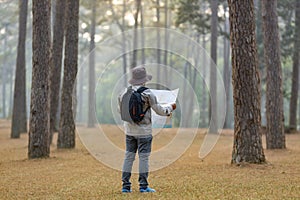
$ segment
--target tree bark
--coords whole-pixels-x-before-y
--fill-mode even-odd
[[[164,48],[165,46],[164,59],[164,65],[167,66],[168,56],[168,50],[167,52],[169,40],[167,39],[169,38],[168,34],[168,30],[167,30],[169,26],[168,13],[168,0],[165,0],[164,13],[165,11],[164,15],[165,13],[165,24],[164,22],[165,27],[164,25],[165,31],[165,37],[164,41],[165,39],[164,43],[165,41]]]
[[[9,84],[9,101],[8,112],[8,116],[12,116],[13,107],[13,103],[14,87],[14,82],[16,81],[12,79],[16,77],[12,74],[15,72],[15,67],[13,67],[9,70],[8,74],[9,78],[8,82]],[[26,129],[27,127],[27,119],[26,121]],[[27,107],[25,103],[25,105],[25,109],[28,110],[26,109]],[[26,114],[26,119],[27,117],[27,112]],[[23,132],[26,133],[27,133],[27,131]],[[25,100],[26,102],[26,97]]]
[[[49,139],[50,127],[50,123],[49,78],[50,62],[51,58],[50,54],[51,44],[51,19],[50,15],[51,5],[51,0],[45,0],[44,1],[38,0],[33,0],[33,37],[32,41],[33,55],[32,77],[31,100],[30,113],[29,136],[28,154],[28,158],[34,158],[49,157],[50,149]]]
[[[205,80],[207,75],[206,67],[208,62],[206,58],[206,56],[203,52],[202,57],[202,62],[204,63],[204,67],[202,69],[203,78],[202,85],[202,91],[201,108],[201,112],[202,114],[200,115],[201,127],[207,127],[208,110],[207,109],[207,91],[206,84]],[[207,36],[203,35],[202,40],[202,46],[205,50],[206,48],[206,42],[207,44],[205,37]]]
[[[52,139],[53,133],[57,131],[58,129],[57,124],[58,126],[58,119],[57,115],[59,104],[59,98],[61,93],[60,90],[61,77],[62,63],[63,44],[64,40],[64,26],[65,12],[66,0],[60,0],[55,3],[56,8],[54,24],[53,36],[52,59],[52,63],[50,73],[50,129],[50,143],[52,143]]]
[[[141,4],[141,0],[135,0],[136,4],[136,11],[134,16],[135,22],[134,26],[134,30],[133,47],[133,54],[131,68],[133,68],[137,66],[137,52],[138,36],[138,30],[137,32],[138,24],[138,17],[140,10]]]
[[[184,69],[184,75],[183,92],[183,97],[185,97],[189,95],[188,86],[188,68],[190,67],[191,63],[186,58],[183,71]],[[183,102],[182,107],[182,115],[184,116],[181,123],[183,127],[188,127],[189,125],[188,117],[186,117],[190,114],[188,112],[190,105],[189,100],[191,99],[187,99],[187,100]],[[193,52],[194,49],[186,48],[187,50],[187,56],[188,58],[192,56]],[[191,41],[190,39],[186,45],[188,48],[191,44]],[[192,37],[191,35],[190,37]]]
[[[95,114],[95,37],[96,17],[96,0],[93,0],[91,23],[91,37],[89,55],[89,91],[88,89],[89,95],[89,101],[88,99],[89,104],[88,120],[88,124],[87,124],[89,128],[94,127],[95,123],[96,123]]]
[[[115,12],[113,5],[112,0],[109,1],[111,10],[115,20],[122,33],[122,49],[123,55],[122,53],[123,69],[123,73],[125,77],[124,78],[124,87],[127,87],[128,82],[127,81],[127,63],[126,48],[127,50],[125,31],[125,23],[126,5],[126,0],[123,0],[123,3],[122,8],[123,6],[122,13],[122,25],[119,21]],[[141,24],[143,23],[142,10],[142,6],[141,9]],[[142,26],[143,28],[143,25]],[[143,40],[142,41],[143,43]],[[142,50],[143,52],[143,49]]]
[[[141,54],[141,58],[142,64],[145,64],[146,60],[145,53],[145,47],[144,49],[145,43],[145,37],[144,22],[144,13],[143,6],[142,4],[140,8],[141,24],[141,47],[142,45]],[[124,18],[124,15],[123,16]]]
[[[157,73],[157,89],[161,89],[160,85],[161,81],[161,77],[160,66],[161,62],[160,47],[161,49],[160,45],[161,41],[160,36],[160,28],[159,30],[160,24],[160,0],[156,0],[156,15],[157,21],[156,25],[157,31],[157,66],[158,64]]]
[[[261,86],[260,91],[261,89],[261,121],[262,125],[266,126],[266,114],[265,110],[266,100],[266,90],[265,92],[266,78],[267,74],[265,65],[264,60],[264,52],[263,41],[262,14],[261,16],[262,10],[262,5],[261,0],[254,0],[254,5],[256,9],[256,38],[257,42],[258,60],[258,69],[260,74],[261,80]]]
[[[79,89],[78,94],[79,92],[78,97],[78,116],[77,121],[79,122],[83,122],[83,92],[84,76],[85,70],[82,68],[80,71],[78,79],[79,79],[78,84]],[[81,61],[80,63],[82,63]]]
[[[283,110],[283,104],[282,81],[282,73],[280,55],[280,49],[279,34],[278,25],[277,4],[277,0],[270,1],[266,0],[262,0],[262,19],[263,23],[264,43],[264,48],[265,64],[267,68],[267,76],[266,99],[266,106],[267,126],[266,139],[267,149],[280,149],[285,148],[284,119]]]
[[[169,41],[169,37],[168,30],[169,26],[168,9],[168,0],[165,0],[164,11],[165,12],[164,19],[165,22],[164,23],[165,32],[164,43],[164,49],[165,47],[164,54],[164,61],[163,61],[165,68],[164,72],[165,76],[165,82],[167,83],[169,82],[168,67],[167,69],[168,63],[168,55]]]
[[[232,54],[232,69],[234,108],[234,142],[231,162],[238,164],[245,162],[250,163],[265,163],[265,158],[262,144],[262,140],[260,130],[261,123],[260,102],[260,89],[259,91],[260,79],[257,67],[258,63],[256,42],[255,33],[255,18],[253,0],[228,0],[230,19],[230,31]]]
[[[299,72],[299,63],[300,43],[300,37],[299,39],[300,31],[300,1],[294,1],[296,2],[295,17],[295,26],[294,45],[293,65],[292,80],[291,96],[290,103],[290,108],[289,123],[289,127],[292,129],[296,130],[297,128],[297,110],[298,92]]]
[[[19,138],[21,133],[27,132],[26,99],[26,60],[25,56],[26,52],[26,34],[27,20],[28,0],[20,0],[19,3],[20,8],[19,23],[19,36],[18,45],[17,62],[15,78],[14,100],[13,107],[12,121],[11,132],[11,138]]]
[[[229,61],[230,53],[230,42],[226,36],[224,36],[224,48],[223,52],[224,62],[224,71],[223,73],[225,90],[226,94],[226,114],[224,128],[231,128],[230,109],[231,111],[230,104],[230,80],[231,82],[230,73]],[[229,32],[229,20],[224,13],[225,20],[224,23],[224,30],[227,35]]]
[[[218,32],[217,28],[218,24],[218,0],[210,0],[212,13],[211,22],[211,57],[213,61],[212,63],[211,61],[210,72],[210,93],[211,101],[210,99],[211,104],[209,108],[209,113],[210,123],[209,132],[213,133],[217,133],[217,113],[212,113],[212,109],[210,108],[214,107],[216,111],[217,109],[217,86],[216,82],[217,82],[216,68],[213,66],[217,64],[217,46]]]
[[[123,74],[125,75],[124,82],[124,87],[128,86],[127,85],[127,58],[126,53],[125,53],[127,48],[126,41],[126,37],[124,31],[125,33],[125,22],[126,6],[126,0],[123,0],[123,4],[122,17],[122,28],[123,26],[122,33],[122,46],[123,56],[122,54],[123,62]]]
[[[67,0],[67,4],[66,9],[67,9],[66,18],[66,32],[65,51],[64,68],[64,72],[62,92],[62,99],[60,123],[57,146],[59,148],[75,148],[75,125],[73,112],[72,108],[73,98],[73,90],[74,88],[78,65],[78,31],[79,7],[79,0]]]
[[[196,53],[193,47],[192,49],[192,57],[195,58],[195,66],[190,65],[189,70],[190,68],[190,72],[191,88],[189,91],[188,95],[190,98],[188,102],[189,102],[189,106],[187,108],[187,112],[191,114],[186,115],[187,120],[188,124],[188,127],[190,127],[192,123],[191,124],[192,120],[193,110],[195,108],[193,95],[196,90],[197,74],[198,76],[197,68],[199,64],[200,56],[197,51]],[[198,34],[197,33],[195,40],[198,44],[200,40],[200,35]]]
[[[4,50],[5,54],[4,52],[3,64],[1,80],[2,80],[2,117],[5,118],[6,118],[6,87],[7,77],[6,79],[7,73],[7,65],[6,61],[7,55],[6,57],[7,43],[7,35],[5,34],[3,41]],[[8,23],[5,23],[5,32],[7,32]]]

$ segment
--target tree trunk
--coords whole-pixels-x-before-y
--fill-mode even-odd
[[[300,124],[300,101],[297,103],[299,103],[298,110],[298,124]],[[300,83],[298,80],[298,95],[300,92]],[[299,78],[300,76],[300,69],[299,71]]]
[[[160,66],[161,62],[160,47],[160,42],[161,44],[160,37],[160,28],[159,30],[160,24],[160,0],[156,0],[156,11],[157,25],[156,24],[157,31],[157,67],[158,65],[157,72],[157,89],[160,89],[161,79],[160,81],[161,77]]]
[[[165,46],[164,59],[164,65],[167,66],[168,54],[168,50],[167,52],[168,46],[168,41],[169,43],[168,37],[169,39],[168,34],[168,30],[167,30],[169,26],[168,15],[168,0],[165,0],[164,13],[165,11],[165,28],[164,26],[165,30],[165,39],[164,43],[165,41],[164,48]]]
[[[230,55],[230,44],[228,39],[225,35],[224,38],[224,48],[223,53],[224,59],[224,70],[223,75],[224,79],[224,83],[226,94],[226,114],[224,128],[231,128],[230,109],[230,80],[231,82],[230,75],[229,59]],[[225,19],[224,24],[224,30],[226,34],[229,33],[229,20],[226,16],[226,14],[224,14]],[[225,9],[227,9],[226,7]]]
[[[145,64],[146,60],[145,53],[144,45],[145,47],[145,37],[144,22],[144,13],[143,6],[142,4],[140,9],[141,23],[141,45],[142,47],[141,52],[142,56],[141,54],[142,59],[140,60],[142,60],[142,64]],[[124,14],[123,17],[124,19]]]
[[[51,0],[51,26],[52,24],[51,30],[53,31],[52,34],[55,34],[53,33],[54,31],[54,26],[56,18],[56,12],[57,8],[56,10],[57,0]]]
[[[164,26],[165,30],[164,45],[165,50],[164,51],[164,61],[163,61],[165,68],[164,72],[165,78],[164,76],[165,80],[166,78],[165,83],[167,83],[169,82],[168,78],[169,80],[168,70],[167,65],[168,67],[168,54],[169,38],[168,29],[169,25],[168,14],[168,0],[165,0],[164,11],[165,17],[164,15],[165,19]]]
[[[187,60],[186,59],[184,66],[184,80],[185,80],[183,84],[183,97],[187,97],[189,95],[188,86],[188,69],[190,66],[191,65],[189,61]],[[184,116],[181,123],[183,127],[188,127],[189,124],[188,117],[185,117],[189,115],[188,111],[190,106],[189,99],[187,99],[187,100],[183,102],[182,107],[182,116]],[[193,49],[188,48],[191,44],[192,39],[191,41],[190,39],[186,45],[188,47],[184,48],[187,49],[187,56],[189,59],[193,53]],[[190,37],[192,37],[191,35]],[[194,48],[194,45],[193,46]]]
[[[77,75],[78,80],[79,78],[78,82],[79,91],[77,92],[79,92],[78,97],[78,116],[77,121],[79,122],[83,122],[83,91],[84,79],[85,71],[86,69],[82,67],[79,74],[79,77]],[[83,60],[81,56],[82,62]],[[82,63],[81,60],[80,63]]]
[[[211,104],[209,108],[209,113],[210,123],[209,132],[213,133],[217,133],[217,113],[212,113],[212,106],[216,111],[217,109],[217,81],[217,76],[216,69],[213,65],[217,65],[217,46],[218,32],[217,28],[218,24],[218,0],[211,0],[211,8],[212,12],[211,23],[211,57],[213,61],[212,63],[211,61],[210,72],[210,91],[211,101],[210,99]]]
[[[122,19],[122,24],[120,23],[114,10],[113,4],[111,0],[109,1],[111,10],[115,20],[122,33],[122,52],[123,69],[123,73],[125,77],[124,78],[124,87],[127,87],[127,60],[126,51],[127,47],[126,43],[125,28],[126,25],[125,24],[126,4],[126,0],[123,0]],[[141,9],[141,24],[143,23],[142,12],[142,6]],[[143,40],[142,41],[143,43]],[[142,50],[143,52],[143,49]]]
[[[135,1],[136,3],[136,12],[134,16],[135,21],[134,28],[133,49],[133,56],[132,61],[131,68],[133,68],[137,66],[137,50],[138,38],[138,34],[137,30],[138,26],[138,17],[140,10],[141,4],[141,0],[137,0]]]
[[[59,104],[59,97],[61,93],[60,90],[61,77],[62,61],[63,44],[64,38],[64,24],[65,12],[66,0],[60,0],[55,3],[56,8],[54,24],[53,37],[52,59],[52,63],[50,73],[50,129],[50,144],[52,143],[52,139],[53,133],[57,131],[58,129],[57,124],[58,126],[58,120],[57,115]]]
[[[278,25],[277,4],[277,0],[270,1],[268,0],[262,0],[262,12],[263,26],[265,54],[265,64],[267,68],[267,76],[266,99],[266,110],[267,122],[266,143],[268,149],[280,149],[285,148],[284,119],[283,110],[283,104],[282,81],[282,73],[280,57],[280,49],[279,36]]]
[[[9,75],[8,73],[9,79],[8,81],[9,85],[9,98],[8,115],[10,117],[12,117],[13,103],[14,87],[14,82],[13,78],[16,77],[12,74],[15,72],[15,67],[12,67],[9,71]],[[27,113],[25,113],[26,119],[27,117]],[[27,119],[26,121],[26,129],[27,127]],[[25,105],[25,109],[28,110],[26,109],[27,107],[25,103]],[[27,131],[23,132],[26,133],[27,133]],[[25,90],[25,94],[26,96],[26,92]],[[26,87],[25,88],[26,90]],[[25,100],[26,102],[26,99]]]
[[[58,137],[57,148],[75,148],[75,125],[73,112],[72,108],[73,98],[73,90],[74,88],[78,65],[78,31],[79,7],[79,0],[67,0],[66,10],[67,8],[66,17],[66,35],[65,48],[64,71],[62,93],[60,125]]]
[[[260,80],[257,66],[258,62],[257,55],[257,51],[255,33],[255,18],[253,1],[251,0],[244,1],[236,0],[228,0],[230,19],[231,46],[232,50],[232,69],[234,108],[234,142],[231,162],[237,164],[245,162],[252,163],[265,163],[265,158],[262,144],[262,140],[260,130],[261,121],[260,104],[260,89],[259,91]]]
[[[50,59],[51,61],[51,23],[50,25],[51,19],[50,15],[51,5],[51,0],[40,1],[42,0],[33,0],[33,37],[32,41],[33,45],[32,47],[33,51],[32,81],[30,114],[29,135],[28,158],[34,158],[49,157],[50,149],[49,139],[50,127],[50,120],[49,81]]]
[[[124,82],[124,87],[128,86],[127,85],[127,58],[126,53],[125,53],[127,48],[126,41],[126,37],[124,31],[125,33],[125,22],[126,6],[126,0],[123,0],[123,4],[122,17],[122,46],[123,56],[122,54],[123,62],[123,74],[125,75]]]
[[[2,118],[6,118],[6,66],[5,66],[6,64],[3,65],[2,74],[2,78],[1,76],[2,84]]]
[[[87,125],[89,128],[94,127],[94,126],[96,122],[95,115],[95,37],[96,17],[96,0],[93,0],[92,12],[91,23],[91,37],[89,55],[89,85],[88,90],[89,94],[89,98],[88,103],[89,101],[88,123]]]
[[[202,61],[204,64],[203,70],[202,72],[203,76],[202,87],[202,91],[201,108],[201,112],[202,114],[200,115],[201,127],[207,127],[208,110],[207,109],[207,91],[206,84],[205,80],[207,75],[206,68],[208,62],[206,58],[206,54],[204,52],[202,55]],[[205,50],[206,48],[206,42],[207,44],[205,37],[207,36],[203,35],[202,40],[202,46]]]
[[[192,123],[193,109],[195,108],[193,95],[196,90],[196,86],[197,78],[198,73],[197,68],[199,64],[200,56],[197,51],[196,53],[193,47],[192,49],[192,57],[195,58],[195,66],[190,65],[190,70],[191,90],[189,90],[188,97],[190,97],[189,101],[189,105],[187,108],[187,112],[191,114],[186,115],[187,120],[188,124],[188,127],[190,127]],[[197,33],[195,41],[198,43],[199,43],[200,37],[199,33],[198,35]],[[194,45],[193,46],[194,48]]]
[[[300,43],[300,37],[299,39],[300,31],[300,1],[295,1],[296,3],[295,31],[294,40],[294,48],[293,63],[292,82],[291,94],[290,105],[289,127],[292,129],[296,130],[297,128],[297,110],[298,92],[299,72],[299,63]]]
[[[260,87],[261,93],[261,121],[262,125],[266,126],[266,115],[265,111],[266,99],[266,93],[265,89],[266,79],[266,69],[264,61],[264,54],[263,39],[262,20],[262,14],[261,16],[262,10],[262,5],[261,0],[254,0],[254,5],[256,9],[256,38],[257,42],[258,60],[258,69],[260,74],[261,80],[261,89]]]
[[[17,62],[15,78],[14,100],[13,107],[12,121],[11,132],[11,138],[19,138],[21,132],[27,132],[27,128],[26,105],[26,60],[25,56],[26,52],[26,34],[27,20],[28,0],[20,0],[19,4],[20,8],[19,23],[19,34],[18,47]]]
[[[3,43],[4,49],[4,56],[3,60],[2,77],[1,76],[2,83],[2,115],[3,113],[2,117],[5,118],[6,118],[6,85],[7,79],[6,81],[7,71],[7,65],[6,61],[7,55],[6,57],[7,45],[7,34],[6,34],[5,34]],[[5,32],[7,33],[7,29],[8,23],[5,23]]]

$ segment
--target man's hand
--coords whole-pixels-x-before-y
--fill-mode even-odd
[[[172,103],[174,104],[171,104],[173,110],[177,109],[176,108],[176,103]]]

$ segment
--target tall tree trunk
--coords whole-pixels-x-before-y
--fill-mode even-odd
[[[232,69],[234,108],[234,142],[231,162],[237,164],[245,162],[252,163],[265,163],[265,158],[262,144],[262,140],[260,130],[261,123],[260,102],[260,89],[259,91],[260,80],[258,70],[258,63],[256,42],[255,33],[255,18],[253,0],[247,0],[243,1],[237,0],[228,0],[230,19],[231,46],[232,50]]]
[[[85,68],[82,67],[79,74],[78,83],[79,90],[78,99],[78,116],[77,121],[79,122],[83,122],[83,90],[84,80]],[[82,63],[81,60],[80,63]]]
[[[1,76],[2,84],[2,118],[6,118],[6,67],[4,63],[2,71],[2,78]]]
[[[33,37],[32,41],[33,45],[32,47],[33,51],[32,81],[30,114],[29,135],[28,158],[34,158],[49,157],[50,149],[49,137],[50,129],[50,119],[49,80],[49,76],[51,55],[51,19],[50,15],[51,9],[51,0],[45,0],[44,1],[38,0],[33,0]]]
[[[57,0],[51,0],[51,26],[52,24],[51,30],[53,31],[52,33],[53,35],[54,30],[54,26],[56,18],[56,10]]]
[[[6,81],[7,71],[6,55],[7,47],[7,35],[5,34],[3,43],[4,49],[4,57],[3,61],[2,76],[1,78],[2,82],[2,117],[5,118],[6,118],[6,85],[7,79]],[[6,22],[5,27],[5,31],[7,34],[7,28],[8,24]]]
[[[299,63],[300,43],[300,37],[299,39],[300,31],[300,1],[295,1],[296,3],[296,9],[295,16],[296,14],[295,21],[295,26],[294,45],[293,65],[292,80],[291,96],[290,103],[290,110],[289,123],[289,127],[296,130],[297,128],[297,110],[298,92],[299,72]]]
[[[123,0],[122,19],[122,25],[119,21],[115,12],[113,5],[112,0],[109,1],[111,10],[115,20],[122,33],[122,52],[123,69],[123,73],[125,77],[124,78],[124,87],[126,87],[128,83],[127,82],[127,60],[126,51],[127,47],[126,43],[125,28],[126,25],[125,24],[126,4],[126,0]],[[143,19],[141,17],[141,23],[143,23]],[[142,14],[142,9],[141,12]]]
[[[125,33],[125,22],[126,6],[126,0],[123,0],[123,4],[122,17],[122,45],[123,57],[122,55],[123,61],[123,74],[125,75],[124,82],[124,87],[128,86],[127,85],[127,58],[126,53],[125,53],[127,48],[126,41],[126,37],[124,31]]]
[[[264,54],[263,39],[262,20],[262,14],[261,16],[262,10],[262,5],[261,0],[254,0],[255,11],[256,15],[256,38],[257,42],[258,60],[258,69],[260,74],[261,80],[261,85],[260,83],[261,89],[260,87],[261,93],[261,122],[264,127],[266,124],[266,114],[265,110],[266,100],[266,93],[265,89],[266,77],[266,69],[264,61]]]
[[[53,133],[57,131],[58,129],[57,124],[58,126],[58,118],[57,116],[59,104],[59,98],[61,93],[60,90],[61,81],[62,59],[63,48],[64,36],[64,28],[65,12],[66,0],[60,0],[56,2],[55,7],[56,10],[55,15],[53,35],[52,58],[52,63],[50,73],[50,129],[50,145],[52,142]]]
[[[190,65],[190,71],[191,89],[189,92],[188,96],[190,97],[189,100],[189,105],[187,108],[187,112],[191,114],[186,115],[187,121],[189,123],[188,126],[190,127],[192,120],[194,105],[194,100],[193,95],[196,90],[196,85],[197,77],[198,71],[197,73],[197,68],[199,64],[200,57],[199,53],[194,51],[194,49],[193,47],[192,50],[192,57],[195,58],[195,66]],[[196,39],[197,43],[199,43],[200,37],[199,33],[198,35],[197,33],[195,41]],[[193,46],[194,48],[194,44]]]
[[[160,44],[161,42],[160,37],[160,28],[159,30],[160,24],[160,0],[156,0],[156,11],[157,25],[156,24],[157,31],[157,67],[158,65],[157,72],[157,80],[158,86],[157,84],[157,89],[158,89],[162,88],[160,86],[161,80],[159,79],[161,79],[160,75],[161,77],[160,66],[161,62],[160,47],[161,49]]]
[[[165,41],[164,48],[165,46],[164,59],[164,65],[167,66],[168,54],[168,50],[167,52],[168,46],[168,41],[169,43],[168,37],[169,39],[168,34],[168,30],[167,30],[169,26],[168,15],[168,0],[165,0],[164,13],[165,11],[165,24],[164,22],[165,27],[164,25],[165,31],[165,39],[164,43]]]
[[[217,81],[216,67],[212,66],[217,64],[217,46],[218,32],[217,28],[218,24],[218,0],[211,0],[211,8],[212,12],[211,23],[211,57],[213,61],[212,63],[211,61],[210,72],[210,86],[211,104],[209,109],[209,113],[210,123],[209,132],[213,133],[217,133],[217,113],[212,113],[212,106],[216,111],[217,109]]]
[[[141,4],[141,0],[135,0],[136,4],[136,11],[134,17],[135,21],[134,28],[133,49],[133,54],[131,68],[133,68],[137,66],[137,53],[138,37],[138,30],[137,32],[138,24],[138,17],[140,10]]]
[[[9,98],[8,115],[10,117],[12,117],[13,103],[14,87],[14,82],[13,78],[14,78],[13,74],[15,71],[15,67],[12,67],[9,71],[9,81],[8,79],[9,86]],[[27,111],[26,103],[25,101],[25,108]],[[25,113],[26,119],[27,117],[27,113]],[[23,133],[27,133],[27,131],[26,131]],[[26,96],[26,92],[25,90],[25,94]],[[25,89],[26,91],[26,86]],[[27,122],[27,120],[25,121]],[[27,123],[25,124],[27,125]],[[25,100],[26,102],[26,99]]]
[[[64,68],[64,72],[62,92],[62,100],[60,124],[57,146],[59,148],[75,148],[75,129],[74,114],[72,109],[73,97],[73,90],[75,86],[75,81],[77,72],[78,64],[78,30],[79,8],[79,0],[67,0],[66,10],[67,8],[66,17],[66,32],[65,51]]]
[[[188,127],[189,125],[188,117],[189,113],[188,114],[190,105],[189,99],[190,101],[189,97],[187,100],[183,102],[182,107],[182,116],[184,116],[182,119],[182,123],[181,123],[183,127]],[[189,69],[191,64],[190,63],[188,60],[186,60],[184,66],[184,78],[183,93],[183,97],[185,97],[189,95],[188,78],[188,69]],[[188,58],[192,56],[194,49],[191,49],[189,48],[192,40],[189,40],[187,44],[186,43],[187,55]],[[192,37],[191,35],[190,37]],[[193,46],[194,48],[194,45]]]
[[[78,79],[76,78],[77,76],[77,71],[76,73],[75,80],[73,90],[72,103],[73,119],[75,124],[77,117],[77,108],[78,104],[77,93],[77,85]],[[77,70],[78,72],[78,69]]]
[[[143,5],[141,5],[140,15],[141,17],[141,44],[142,48],[141,50],[142,64],[145,64],[146,60],[145,53],[144,45],[145,47],[145,37],[144,22],[144,14]]]
[[[206,84],[205,80],[207,75],[206,68],[208,61],[207,61],[205,53],[203,53],[202,62],[204,63],[204,67],[201,69],[203,69],[202,73],[203,75],[202,90],[201,111],[202,114],[200,115],[201,127],[207,127],[207,119],[208,115],[207,108],[207,91]],[[205,40],[206,35],[204,34],[202,38],[202,46],[205,50],[206,48],[206,38]]]
[[[262,0],[262,13],[263,25],[265,56],[265,64],[267,68],[267,77],[266,100],[266,106],[267,126],[266,141],[268,149],[278,149],[285,148],[284,120],[283,109],[283,104],[282,81],[282,73],[280,55],[279,31],[278,28],[277,1],[277,0],[270,1],[268,0]]]
[[[165,0],[164,11],[165,17],[164,15],[165,19],[164,27],[165,29],[164,46],[165,50],[164,51],[164,61],[163,61],[165,68],[164,72],[165,78],[164,76],[165,80],[166,78],[165,83],[167,83],[170,81],[168,80],[169,78],[167,65],[168,63],[168,54],[169,38],[168,29],[169,25],[168,10],[168,0]]]
[[[298,108],[298,124],[300,124],[300,101],[297,103],[299,103]],[[298,95],[300,92],[300,82],[298,82]],[[300,76],[300,69],[299,71],[299,78]]]
[[[298,101],[299,105],[298,106],[298,119],[297,117],[298,121],[298,124],[300,124],[300,101]],[[298,82],[298,94],[300,94],[300,82]],[[300,69],[299,71],[299,78],[300,76]]]
[[[189,63],[190,62],[186,61],[184,67],[184,78],[185,82],[184,80],[183,93],[183,97],[186,97],[188,95],[187,82],[188,79],[187,76],[188,71]],[[183,116],[187,116],[188,114],[188,109],[189,105],[188,100],[184,102],[183,103],[182,107],[183,105],[182,114]],[[184,127],[188,127],[188,124],[187,117],[183,117],[182,120],[182,126]]]
[[[15,78],[14,100],[13,107],[12,121],[11,132],[11,138],[19,138],[21,132],[27,132],[27,128],[26,105],[26,60],[25,56],[26,52],[26,34],[27,20],[28,0],[20,0],[19,3],[20,8],[19,23],[19,36],[18,45],[17,62]]]
[[[224,55],[223,53],[224,59],[224,73],[223,71],[224,82],[226,94],[226,114],[224,128],[231,128],[230,109],[231,111],[230,104],[230,80],[231,82],[230,75],[229,59],[230,55],[230,43],[227,37],[224,37]],[[229,33],[229,20],[226,16],[226,13],[225,15],[224,30],[226,34]]]
[[[95,38],[96,18],[96,0],[93,0],[92,8],[91,25],[91,38],[90,42],[89,59],[89,82],[88,93],[89,91],[88,100],[89,104],[88,117],[88,123],[87,125],[89,128],[94,127],[95,123],[96,123],[95,114]]]

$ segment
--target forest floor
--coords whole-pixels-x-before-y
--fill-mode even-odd
[[[292,134],[286,135],[287,150],[264,150],[268,163],[261,165],[246,164],[238,166],[230,164],[233,136],[232,130],[225,130],[220,137],[213,151],[201,161],[198,156],[199,149],[204,137],[203,130],[199,130],[191,146],[177,161],[165,168],[150,173],[149,180],[151,186],[158,191],[152,194],[142,194],[138,192],[138,174],[132,174],[133,192],[130,194],[121,194],[121,173],[104,165],[92,157],[77,137],[75,150],[57,150],[55,143],[51,146],[51,153],[49,159],[41,159],[27,160],[28,134],[22,134],[20,139],[10,139],[10,122],[1,120],[0,127],[0,199],[120,199],[210,199],[271,199],[300,199],[300,134]],[[103,125],[102,127],[110,132],[115,140],[122,142],[123,137],[119,128],[111,125]],[[154,137],[153,148],[163,140],[167,138],[158,135]],[[97,132],[99,128],[89,129],[80,126],[80,131]],[[176,129],[168,129],[169,134]]]

